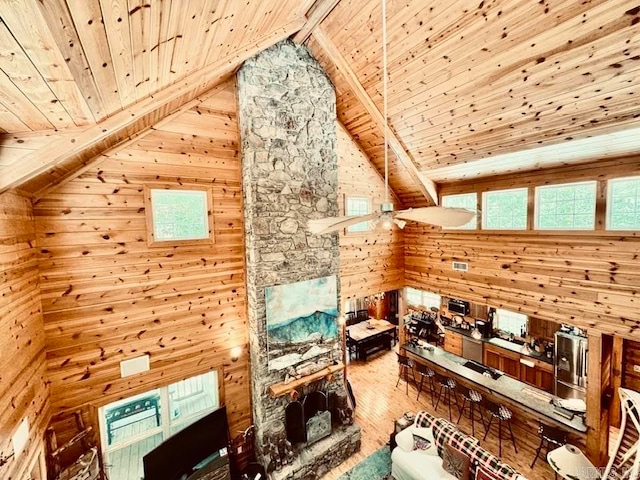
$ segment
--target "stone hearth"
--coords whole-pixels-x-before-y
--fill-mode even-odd
[[[342,408],[333,419],[332,434],[312,444],[293,444],[285,439],[285,409],[290,401],[288,396],[273,398],[269,393],[269,387],[287,380],[287,370],[269,370],[266,319],[265,288],[339,274],[339,251],[337,234],[316,236],[309,233],[306,227],[308,219],[338,215],[338,196],[335,92],[325,73],[306,48],[286,39],[247,61],[238,72],[238,96],[242,154],[249,332],[252,380],[252,399],[258,457],[274,479],[318,478],[360,448],[360,428],[351,424],[353,419],[349,409]],[[300,396],[316,390],[346,398],[343,372],[335,372],[332,381],[322,379],[298,391]],[[343,359],[343,341],[338,338],[325,343],[322,355],[313,360],[319,365],[334,365]]]

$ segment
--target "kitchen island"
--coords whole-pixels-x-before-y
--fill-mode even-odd
[[[427,365],[440,374],[454,378],[458,383],[478,391],[487,399],[496,403],[501,403],[511,409],[514,415],[513,422],[518,443],[526,443],[528,447],[535,449],[539,442],[537,431],[540,422],[564,429],[569,435],[570,442],[581,448],[585,447],[587,427],[581,416],[575,415],[571,419],[559,414],[551,402],[558,399],[550,394],[506,375],[494,379],[464,366],[467,360],[461,357],[430,345],[426,348],[406,342],[401,348],[408,356],[416,362]]]

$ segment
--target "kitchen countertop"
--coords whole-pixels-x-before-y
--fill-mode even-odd
[[[558,400],[558,398],[532,386],[526,384],[507,375],[503,375],[495,380],[462,365],[468,360],[432,346],[433,350],[410,344],[404,344],[401,348],[460,377],[479,385],[493,394],[501,396],[526,408],[568,427],[577,432],[584,433],[588,430],[581,416],[575,415],[571,420],[555,413],[552,403],[527,392],[533,392],[554,400]]]
[[[518,343],[513,343],[513,348],[506,348],[503,346],[490,342],[490,339],[486,338],[482,338],[480,341],[490,344],[498,348],[506,349],[532,358],[548,364],[553,365],[553,358],[547,358],[545,354],[532,351],[529,353],[525,353],[521,351],[522,345],[516,344]],[[444,328],[453,332],[469,337],[471,337],[471,332],[474,330],[472,329],[467,330],[449,325],[450,326],[444,326]]]

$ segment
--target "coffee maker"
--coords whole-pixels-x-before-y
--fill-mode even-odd
[[[481,333],[483,339],[484,338],[490,338],[492,334],[492,329],[493,331],[492,324],[493,324],[492,320],[480,320],[476,319],[475,324],[476,329]]]

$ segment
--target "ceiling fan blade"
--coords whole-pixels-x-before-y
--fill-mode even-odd
[[[464,225],[470,221],[476,216],[476,212],[470,210],[459,208],[434,206],[436,207],[425,207],[394,212],[394,218],[412,221],[446,227],[458,227]]]
[[[309,220],[308,225],[309,231],[313,234],[322,234],[337,230],[342,229],[355,224],[376,219],[381,214],[377,213],[373,213],[368,215],[356,216],[351,216],[333,217]]]

